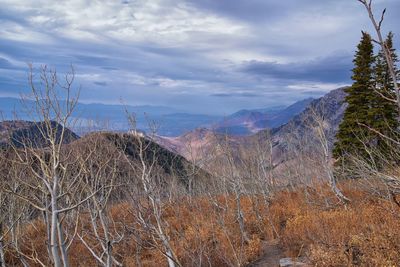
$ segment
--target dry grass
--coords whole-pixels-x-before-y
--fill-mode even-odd
[[[182,199],[173,203],[166,203],[163,217],[167,224],[166,230],[171,240],[171,244],[183,266],[244,266],[260,256],[263,241],[274,239],[279,236],[281,244],[288,256],[306,256],[314,266],[400,266],[400,209],[390,201],[382,198],[374,197],[369,193],[360,189],[354,189],[354,185],[344,185],[344,192],[353,201],[347,205],[339,205],[327,187],[313,188],[302,188],[292,192],[281,192],[276,194],[268,207],[262,197],[242,197],[240,203],[245,224],[245,231],[243,236],[238,225],[237,203],[234,197],[219,196],[212,200],[208,198]],[[134,221],[134,211],[127,202],[112,207],[109,213],[118,226],[118,231],[126,231],[124,240],[115,246],[113,255],[126,266],[137,266],[139,261],[144,266],[166,266],[166,259],[157,247],[158,243]],[[35,255],[48,265],[44,227],[39,220],[26,227],[22,241],[25,254]],[[96,262],[85,247],[77,240],[71,245],[70,256],[72,266],[96,266]],[[17,265],[18,261],[13,255],[12,251],[8,251],[7,258],[10,265]],[[87,218],[82,216],[82,224],[87,223]],[[140,247],[137,240],[141,240]],[[32,262],[32,266],[37,266]]]
[[[334,205],[328,203],[335,200],[328,191],[321,195],[311,195],[301,192],[281,194],[273,206],[277,214],[284,214],[285,220],[282,229],[282,243],[290,256],[306,255],[315,266],[400,266],[400,208],[389,201],[382,198],[374,197],[369,193],[361,190],[357,190],[352,187],[345,186],[345,194],[351,198],[352,202],[347,205]]]

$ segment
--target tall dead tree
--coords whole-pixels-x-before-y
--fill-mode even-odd
[[[378,40],[374,40],[374,42],[380,45],[384,54],[388,67],[390,75],[393,81],[394,88],[396,93],[396,100],[398,109],[399,117],[400,119],[400,90],[398,80],[399,80],[396,71],[394,59],[392,58],[392,54],[390,50],[387,46],[382,34],[382,25],[385,17],[386,9],[383,10],[378,21],[376,17],[375,17],[373,9],[372,0],[356,0],[364,6],[367,12],[373,26],[377,34]]]
[[[79,160],[79,164],[78,168],[83,169],[83,179],[85,183],[84,187],[87,195],[92,197],[83,205],[88,216],[88,221],[81,220],[82,228],[77,235],[83,244],[100,265],[105,267],[118,266],[123,266],[115,257],[113,251],[114,246],[124,238],[123,232],[119,233],[117,228],[117,224],[113,219],[109,212],[112,198],[117,198],[114,195],[120,181],[119,164],[121,160],[121,154],[116,147],[110,145],[102,134],[91,134],[75,147],[76,156]]]
[[[135,161],[126,153],[123,153],[123,156],[138,180],[138,184],[133,185],[133,187],[139,186],[140,188],[129,189],[129,193],[135,211],[134,215],[141,226],[148,231],[154,241],[153,245],[165,256],[169,267],[182,266],[170,241],[167,229],[168,225],[163,216],[165,207],[166,200],[170,198],[167,187],[171,186],[165,180],[165,174],[160,173],[160,167],[158,166],[160,152],[158,147],[154,145],[151,139],[139,133],[136,128],[136,119],[134,115],[128,114],[128,119],[132,128],[130,132],[129,136],[125,136],[127,141],[132,140],[132,148],[122,147],[123,150],[133,150]]]
[[[319,143],[322,154],[323,159],[322,161],[322,165],[325,171],[328,178],[330,188],[331,188],[335,195],[341,202],[346,203],[351,202],[342,192],[337,185],[336,178],[334,174],[331,153],[331,145],[329,141],[327,130],[333,126],[328,124],[324,118],[324,116],[320,114],[325,112],[319,112],[313,108],[311,109],[312,115],[312,125],[309,125],[313,128],[315,136]]]
[[[81,170],[76,171],[72,168],[76,163],[76,159],[72,158],[70,153],[64,149],[64,144],[74,139],[73,133],[68,129],[73,123],[73,112],[78,100],[79,92],[72,96],[73,90],[72,85],[75,77],[73,68],[61,80],[55,71],[43,66],[37,74],[30,65],[29,80],[31,94],[26,97],[34,102],[33,106],[26,105],[33,124],[29,131],[21,136],[12,136],[10,142],[16,157],[15,163],[26,169],[27,177],[16,177],[25,188],[29,190],[30,194],[20,194],[9,188],[8,192],[14,194],[42,213],[46,228],[49,256],[52,264],[57,267],[64,266],[70,266],[68,256],[68,250],[74,237],[68,235],[66,224],[75,210],[92,196],[83,197],[81,175]]]

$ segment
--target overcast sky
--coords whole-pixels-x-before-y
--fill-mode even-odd
[[[78,0],[65,1],[43,0],[0,0],[0,96],[16,96],[27,89],[27,62],[37,65],[46,64],[62,73],[72,64],[76,72],[76,85],[82,85],[81,102],[119,103],[123,99],[124,103],[135,105],[165,105],[193,112],[226,114],[243,108],[247,109],[289,104],[302,98],[320,96],[332,89],[351,83],[350,78],[354,51],[363,30],[371,30],[365,10],[356,0],[125,0],[102,1]],[[396,47],[399,48],[400,32],[396,32],[400,25],[400,0],[374,0],[376,12],[387,7],[384,30],[394,30]]]

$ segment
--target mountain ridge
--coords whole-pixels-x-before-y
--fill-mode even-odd
[[[286,123],[294,116],[302,112],[305,108],[314,98],[306,98],[281,109],[277,108],[265,109],[244,109],[230,115],[225,118],[220,122],[212,126],[211,129],[216,132],[224,134],[237,135],[250,135],[267,128],[272,128],[277,127]]]
[[[229,143],[231,146],[235,147],[265,140],[266,136],[271,139],[273,146],[273,152],[275,159],[275,163],[278,164],[282,161],[281,155],[285,152],[288,145],[287,136],[292,135],[298,138],[304,138],[304,136],[312,134],[310,126],[313,122],[313,117],[315,112],[324,118],[328,128],[327,135],[329,145],[333,146],[335,135],[346,107],[344,87],[330,91],[319,99],[305,99],[302,104],[306,104],[303,110],[297,114],[294,114],[288,122],[272,129],[263,129],[252,135],[246,136],[224,134],[205,128],[199,128],[178,137],[170,138],[158,137],[157,140],[161,145],[178,153],[187,158],[193,158],[197,161],[205,161],[201,159],[207,157],[208,161],[209,156],[222,141]]]

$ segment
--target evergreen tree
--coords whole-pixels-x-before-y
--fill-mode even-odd
[[[373,67],[375,60],[373,50],[372,37],[367,33],[363,32],[361,40],[359,44],[353,61],[354,65],[352,78],[353,82],[352,86],[345,89],[347,95],[345,99],[348,105],[336,136],[337,140],[334,147],[333,154],[334,158],[341,159],[345,161],[348,155],[356,155],[368,159],[368,154],[365,148],[365,144],[369,144],[373,137],[372,132],[366,127],[361,125],[370,125],[374,118],[371,109],[376,96],[374,89],[373,72]]]
[[[376,63],[374,69],[374,83],[376,95],[373,107],[370,112],[374,118],[371,125],[372,128],[378,131],[382,134],[391,138],[395,138],[397,130],[399,126],[397,104],[390,99],[396,100],[396,97],[393,80],[389,72],[389,68],[384,55],[384,53],[381,49],[376,58]],[[380,136],[377,136],[377,149],[384,155],[388,153],[391,147],[386,139]],[[390,50],[392,58],[395,64],[398,62],[396,52],[393,46],[393,34],[390,32],[385,42],[386,47]]]

